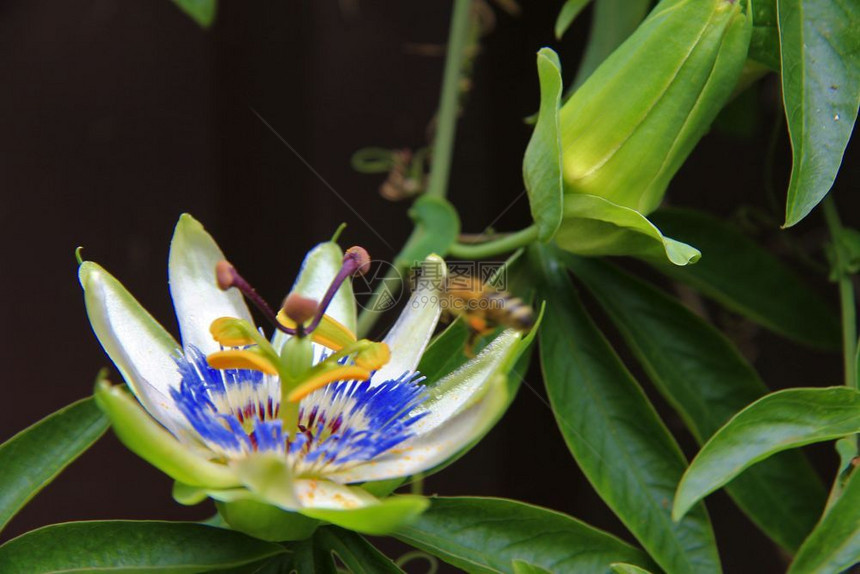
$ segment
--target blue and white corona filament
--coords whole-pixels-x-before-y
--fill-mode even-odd
[[[397,496],[376,498],[387,490],[368,487],[375,481],[406,477],[440,465],[485,433],[509,402],[505,375],[525,343],[515,329],[503,332],[475,358],[453,372],[427,381],[415,370],[438,322],[441,283],[425,282],[411,297],[426,304],[409,304],[382,342],[355,338],[355,305],[349,277],[366,269],[369,260],[363,250],[350,249],[344,255],[334,242],[320,244],[309,253],[284,307],[275,314],[229,263],[210,235],[191,216],[183,215],[176,227],[169,256],[169,283],[182,339],[182,345],[154,320],[113,276],[93,262],[82,262],[79,273],[89,317],[96,335],[132,391],[100,381],[95,398],[111,420],[116,434],[129,448],[177,481],[176,499],[189,503],[207,495],[228,505],[247,500],[378,535],[415,515],[427,505],[420,497]],[[276,329],[270,340],[254,324],[245,300],[253,302]],[[438,266],[444,271],[444,261],[433,255],[423,264]],[[366,512],[376,507],[386,509],[374,518]],[[349,518],[351,511],[362,511],[360,520]]]

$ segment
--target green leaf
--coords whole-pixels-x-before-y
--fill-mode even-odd
[[[199,25],[204,28],[208,28],[214,20],[217,8],[217,0],[173,0],[176,5]]]
[[[330,550],[319,544],[315,536],[314,538],[293,544],[291,548],[293,555],[287,562],[278,572],[283,572],[301,574],[305,573],[324,574],[337,574],[338,570],[335,563],[334,558]]]
[[[520,560],[515,560],[512,562],[513,574],[552,574],[549,570],[536,566]]]
[[[856,120],[860,98],[860,12],[860,4],[854,0],[777,0],[781,55],[782,90],[793,154],[793,164],[787,197],[785,226],[790,227],[804,218],[823,198],[833,185]]]
[[[285,551],[277,545],[257,540],[236,532],[194,523],[147,521],[91,521],[51,525],[26,533],[0,546],[0,572],[7,574],[30,574],[76,572],[114,572],[174,574],[194,573],[231,568],[258,561]]]
[[[609,562],[624,561],[649,567],[653,564],[643,552],[608,534],[564,514],[515,501],[500,499],[463,497],[449,498],[441,497],[432,499],[432,505],[416,522],[397,531],[395,535],[398,539],[436,556],[448,563],[472,573],[513,572],[512,561],[517,560],[555,572],[604,573]]]
[[[523,162],[523,176],[528,195],[533,219],[538,227],[538,238],[545,242],[550,240],[561,225],[562,217],[563,186],[562,175],[562,153],[559,120],[560,101],[563,88],[560,63],[557,54],[549,48],[543,48],[537,54],[537,64],[541,97],[540,108],[536,125],[526,150]]]
[[[659,391],[678,412],[698,442],[703,443],[736,413],[766,393],[767,389],[755,371],[725,336],[677,301],[649,285],[603,262],[568,256],[565,261],[609,315]],[[751,469],[728,487],[728,492],[747,515],[770,536],[787,549],[795,552],[817,521],[823,507],[826,493],[814,470],[799,452],[787,452],[773,457]]]
[[[674,279],[684,282],[728,308],[779,334],[813,347],[836,350],[842,348],[839,320],[828,304],[776,258],[730,225],[712,216],[690,210],[665,209],[652,214],[652,220],[669,234],[694,244],[704,253],[704,257],[694,266],[681,269],[671,266],[659,266],[660,270]]]
[[[402,573],[403,571],[365,539],[354,532],[334,527],[326,527],[318,531],[314,538],[318,544],[335,553],[352,574],[391,574]]]
[[[646,570],[634,565],[622,563],[615,563],[610,565],[610,570],[615,574],[651,574]]]
[[[11,518],[72,462],[93,444],[107,430],[108,422],[91,397],[71,404],[50,415],[12,437],[0,446],[0,531],[4,528]]]
[[[426,377],[428,381],[433,382],[453,371],[468,360],[463,351],[468,340],[470,332],[464,321],[457,319],[441,333],[433,339],[422,356],[418,366],[416,370]]]
[[[685,458],[638,384],[619,359],[584,309],[562,263],[549,248],[534,245],[529,252],[540,296],[546,299],[549,311],[540,330],[540,357],[550,403],[565,441],[583,472],[597,492],[662,568],[670,572],[719,572],[720,566],[711,525],[703,505],[682,523],[672,522],[668,503],[686,466]]]
[[[752,0],[753,25],[748,58],[764,65],[774,71],[779,71],[780,63],[779,32],[777,22],[777,0]]]
[[[565,250],[582,255],[628,255],[656,262],[669,261],[675,265],[682,266],[697,262],[701,254],[695,247],[664,236],[659,229],[644,216],[633,209],[615,204],[601,197],[580,193],[567,193],[564,198],[564,221],[556,236],[556,243]]]
[[[366,534],[375,535],[387,535],[402,525],[412,521],[428,507],[429,501],[422,496],[408,495],[397,495],[380,500],[379,504],[348,510],[342,510],[313,507],[302,508],[301,512],[306,516],[322,520],[347,529]]]
[[[798,388],[775,392],[760,399],[736,415],[706,443],[691,464],[678,487],[672,513],[674,518],[680,518],[698,501],[727,483],[754,464],[779,452],[813,443],[825,441],[860,432],[860,392],[846,387]]]
[[[846,571],[860,561],[860,472],[855,470],[845,486],[841,496],[824,517],[802,546],[789,570],[789,574],[805,574],[839,572]]]
[[[565,98],[586,81],[595,69],[619,46],[632,34],[648,13],[651,5],[651,0],[595,0],[590,32],[587,45],[575,78]]]
[[[554,28],[556,39],[561,39],[567,30],[582,10],[588,5],[591,0],[566,0],[558,15]]]
[[[410,216],[415,223],[415,228],[409,240],[402,250],[399,259],[395,263],[399,268],[404,268],[425,260],[426,257],[434,253],[444,257],[450,247],[456,240],[460,230],[460,222],[456,210],[446,199],[437,196],[422,195],[414,203],[409,212]]]

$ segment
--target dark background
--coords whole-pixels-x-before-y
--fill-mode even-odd
[[[443,58],[414,55],[411,45],[445,43],[450,3],[348,0],[223,2],[215,28],[205,33],[166,0],[7,0],[0,5],[0,221],[4,256],[1,287],[3,394],[0,441],[60,407],[89,394],[97,370],[108,363],[88,325],[77,280],[74,248],[83,245],[85,257],[106,265],[168,329],[176,331],[166,284],[167,248],[178,215],[187,210],[204,223],[230,257],[268,300],[279,301],[291,284],[304,252],[347,221],[343,244],[361,243],[378,259],[390,259],[411,230],[404,203],[388,203],[376,193],[382,177],[355,174],[348,165],[352,152],[367,145],[420,147],[438,100]],[[457,139],[450,195],[469,231],[480,231],[504,212],[494,227],[511,231],[529,224],[528,205],[522,196],[521,159],[530,131],[520,120],[538,108],[534,53],[546,44],[558,49],[569,79],[587,36],[587,12],[560,44],[551,35],[560,1],[528,3],[519,19],[499,12],[496,30],[485,39]],[[557,509],[631,539],[595,495],[568,454],[544,402],[540,374],[533,368],[519,397],[500,425],[468,456],[426,482],[427,493],[506,496]],[[171,499],[169,479],[122,447],[109,432],[14,519],[0,541],[45,524],[70,520],[106,518],[200,519],[212,513],[210,505],[182,508]],[[760,119],[748,122],[748,138],[717,132],[705,139],[673,182],[668,198],[676,205],[697,206],[727,217],[743,202],[766,208],[764,156],[779,94],[773,78],[751,96]],[[747,345],[770,387],[838,384],[840,358],[810,351],[757,332]],[[719,493],[708,499],[727,572],[776,572],[785,569],[777,550]],[[837,192],[845,219],[853,223],[858,200],[845,194],[860,185],[856,169],[839,177]],[[773,180],[781,202],[790,165],[787,137],[779,138]],[[823,239],[819,214],[788,232],[812,247]],[[696,449],[677,417],[656,400],[689,455]],[[828,446],[811,453],[828,481],[835,463]],[[320,175],[319,179],[251,111],[260,113]],[[778,245],[776,224],[759,234],[764,242]],[[815,280],[832,300],[833,288],[823,280]],[[322,178],[347,201],[339,201]]]

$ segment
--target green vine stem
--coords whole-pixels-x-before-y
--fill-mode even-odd
[[[505,235],[498,239],[486,242],[475,244],[468,244],[456,243],[449,249],[449,254],[456,257],[467,259],[481,259],[511,252],[521,247],[523,247],[537,240],[538,232],[537,226],[534,224],[517,232]]]
[[[453,151],[459,103],[461,67],[466,54],[470,34],[470,20],[471,0],[455,0],[451,20],[436,129],[434,141],[427,194],[442,197],[446,197]],[[358,317],[357,329],[359,337],[365,337],[375,324],[381,313],[375,308],[382,295],[382,289],[400,286],[395,283],[402,282],[402,274],[392,266],[386,275],[387,280],[379,283],[367,304]],[[395,263],[401,260],[402,251],[394,259]],[[406,247],[410,244],[411,238],[405,242]]]
[[[855,298],[851,275],[847,268],[847,263],[842,238],[843,231],[836,207],[831,195],[828,195],[822,203],[825,219],[832,239],[834,259],[833,264],[835,275],[838,281],[840,298],[843,336],[843,355],[846,386],[857,389],[857,371],[856,364],[858,340],[857,335]]]
[[[446,196],[453,153],[455,131],[459,111],[460,81],[461,72],[470,36],[470,20],[471,0],[455,0],[450,28],[437,121],[437,128],[433,145],[431,170],[426,194],[442,197]]]

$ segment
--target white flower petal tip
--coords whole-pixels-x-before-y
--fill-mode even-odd
[[[209,329],[212,321],[219,317],[232,317],[245,320],[253,324],[252,316],[241,294],[236,289],[221,290],[216,283],[215,272],[216,264],[225,259],[224,254],[200,222],[187,214],[183,214],[177,223],[171,243],[168,266],[170,289],[184,346],[193,345],[206,354],[219,350],[220,346],[212,337]]]
[[[380,382],[400,377],[404,374],[415,370],[437,326],[442,310],[442,298],[447,276],[447,266],[442,258],[432,253],[422,264],[420,275],[415,278],[413,292],[405,308],[396,322],[384,339],[391,351],[391,360],[373,376],[373,382]]]
[[[79,280],[84,291],[86,309],[92,327],[103,348],[114,363],[138,400],[163,424],[172,430],[187,428],[187,424],[169,398],[170,390],[179,387],[180,377],[173,359],[180,347],[170,334],[146,311],[118,280],[96,263],[87,260],[79,266]]]
[[[340,248],[337,243],[330,241],[318,244],[308,252],[303,261],[297,278],[290,292],[320,301],[337,275],[343,263],[344,252]],[[326,313],[354,333],[356,329],[357,316],[356,305],[351,282],[345,280],[327,308]],[[276,332],[273,339],[273,346],[279,350],[289,336],[281,332]]]

